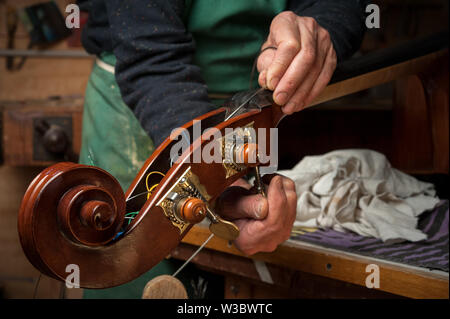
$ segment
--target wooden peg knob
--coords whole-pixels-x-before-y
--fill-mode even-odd
[[[147,283],[144,289],[142,297],[144,299],[188,299],[188,295],[184,286],[178,279],[172,276],[166,275],[162,275],[156,277]]]
[[[207,212],[207,208],[205,203],[201,199],[193,197],[188,197],[183,199],[178,203],[177,208],[178,216],[184,221],[188,223],[195,224],[201,222],[205,217]]]
[[[235,160],[236,164],[243,164],[246,166],[250,167],[254,167],[259,165],[258,152],[258,148],[257,144],[253,143],[245,143],[245,144],[237,146],[235,152]]]

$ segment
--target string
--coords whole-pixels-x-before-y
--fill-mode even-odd
[[[185,262],[180,268],[174,272],[172,276],[174,277],[192,260],[204,247],[214,236],[212,232],[210,235],[202,244]],[[141,193],[129,198],[128,201],[142,195],[147,194],[147,200],[150,197],[152,192],[159,184],[156,184],[149,188],[148,183],[148,179],[150,175],[155,174],[159,174],[165,176],[162,172],[155,171],[148,174],[146,178],[146,184],[147,192]],[[257,56],[254,60],[250,76],[249,89],[252,89],[253,80],[254,74],[256,69],[257,61],[261,54],[267,50],[272,49],[277,50],[277,47],[270,46],[263,49],[259,52]],[[131,219],[135,217],[131,217],[129,223],[131,223]],[[133,214],[135,213],[130,213]]]
[[[166,176],[162,173],[157,171],[156,171],[149,173],[146,178],[146,185],[147,191],[140,193],[137,194],[133,196],[126,199],[126,203],[127,202],[136,198],[140,196],[148,194],[147,195],[147,199],[149,198],[152,192],[159,184],[157,184],[153,185],[150,189],[148,186],[148,178],[150,174],[156,173],[162,175],[163,177]]]
[[[138,197],[143,195],[147,195],[147,200],[149,199],[153,191],[159,184],[160,183],[155,184],[151,187],[148,186],[148,179],[150,175],[154,174],[158,174],[164,177],[165,175],[162,173],[158,171],[154,171],[149,173],[146,177],[146,182],[145,180],[147,191],[140,193],[126,199],[126,203]],[[135,212],[132,212],[125,214],[125,219],[129,219],[127,225],[129,225],[139,212],[139,211]],[[115,238],[114,239],[118,238],[124,232],[119,232]]]
[[[136,216],[139,212],[138,210],[137,212],[133,212],[125,214],[125,219],[128,219],[128,224],[129,226],[131,222]]]
[[[178,269],[172,276],[174,277],[190,262],[204,247],[214,236],[214,235],[212,232],[210,235],[202,244],[191,256],[190,258],[186,260],[184,264],[179,268]]]
[[[165,175],[162,173],[158,171],[152,171],[154,172],[150,172],[146,177],[146,182],[145,180],[146,185],[147,193],[148,191],[147,197],[147,201],[150,198],[151,194],[151,192],[160,184],[156,184],[149,188],[148,183],[148,179],[151,175],[156,174],[158,174],[164,177]]]
[[[147,198],[148,200],[150,196],[153,191],[159,184],[159,183],[154,185],[148,190],[148,194]]]
[[[39,273],[39,276],[36,283],[33,294],[33,299],[36,299],[37,292],[39,284],[41,279],[42,273]]]
[[[66,295],[65,290],[66,292],[65,285],[66,283],[65,282],[61,282],[60,284],[60,288],[59,299],[65,299]]]
[[[277,50],[277,48],[273,46],[269,46],[261,50],[258,54],[254,60],[254,61],[251,72],[249,86],[250,91],[253,87],[253,79],[257,64],[257,61],[261,54],[267,50],[271,49],[276,50]]]
[[[140,193],[133,196],[127,199],[126,202],[127,202],[136,198],[140,196],[145,195],[150,193],[149,191],[145,191],[145,192]]]
[[[205,246],[214,236],[213,232],[210,235],[202,244],[183,264],[180,268],[174,272],[172,276],[174,277],[196,256]],[[250,78],[249,89],[251,90],[252,89],[253,79],[257,63],[257,61],[260,55],[264,52],[269,49],[272,49],[277,50],[277,48],[272,46],[270,46],[261,50],[255,59],[252,68]]]

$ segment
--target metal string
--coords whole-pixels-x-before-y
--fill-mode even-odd
[[[180,268],[174,272],[172,276],[174,277],[190,262],[204,247],[214,236],[214,235],[212,232],[210,235],[196,251],[192,254],[190,258],[186,260]]]
[[[34,288],[33,297],[33,299],[36,299],[37,292],[39,284],[41,279],[42,273],[39,273],[39,276],[37,280],[36,284]]]
[[[199,253],[210,240],[215,236],[212,232],[211,234],[202,244],[193,254],[190,258],[185,261],[181,267],[176,270],[172,276],[174,277]],[[251,91],[252,87],[253,79],[256,68],[257,62],[258,59],[263,52],[270,49],[277,50],[277,48],[273,46],[269,46],[261,50],[256,57],[253,64],[250,76],[249,88]],[[254,95],[255,95],[261,91],[259,89],[250,99],[254,97]],[[139,194],[129,199],[131,199],[137,196],[142,195],[140,194]],[[241,105],[238,109],[243,105],[246,103],[246,102]],[[229,118],[233,116],[229,116],[228,118]],[[237,111],[236,109],[235,112]]]
[[[273,46],[270,46],[265,48],[260,51],[255,59],[253,64],[251,73],[250,77],[249,88],[251,91],[253,84],[253,79],[257,64],[257,61],[261,54],[267,50],[271,49],[276,50],[277,50],[277,48]]]

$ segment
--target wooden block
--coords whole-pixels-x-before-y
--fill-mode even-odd
[[[143,292],[142,299],[188,299],[188,295],[184,286],[178,279],[172,276],[168,275],[162,275],[156,277],[148,282],[145,287]]]
[[[81,147],[82,99],[50,100],[33,101],[24,104],[16,103],[3,104],[3,110],[3,150],[4,164],[12,166],[45,166],[53,164],[56,160],[52,156],[46,157],[41,154],[37,154],[38,151],[43,149],[41,142],[38,138],[39,133],[36,130],[36,120],[47,120],[57,121],[63,123],[65,121],[69,123],[71,127],[71,131],[66,133],[74,153],[78,154]]]

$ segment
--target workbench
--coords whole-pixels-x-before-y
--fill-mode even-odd
[[[289,240],[282,244],[273,253],[259,253],[252,256],[246,256],[228,242],[214,236],[191,262],[208,271],[224,275],[225,279],[225,298],[403,298],[449,298],[449,278],[448,273],[410,266],[321,247],[304,242]],[[198,225],[192,228],[184,238],[181,244],[170,254],[174,258],[184,260],[188,259],[194,252],[208,237],[210,233],[206,227]],[[375,263],[379,268],[379,288],[366,288],[366,279],[371,273],[367,272],[367,266]]]
[[[223,275],[225,279],[225,298],[449,298],[449,276],[447,272],[427,269],[361,255],[291,239],[282,244],[273,253],[261,253],[251,256],[246,256],[226,241],[214,236],[191,262],[206,270]],[[442,49],[443,38],[438,36],[388,49],[342,64],[335,74],[332,82],[314,103],[316,104],[393,81],[395,85],[395,92],[392,103],[394,107],[394,123],[392,153],[393,165],[409,173],[448,174],[448,49]],[[206,226],[196,225],[187,234],[171,256],[176,259],[187,260],[208,237],[210,233]],[[294,125],[295,129],[281,138],[291,149],[310,149],[304,144],[300,148],[291,147],[299,143],[298,129],[301,125]],[[366,281],[371,274],[374,264],[379,271],[379,287],[367,288]],[[298,161],[302,154],[292,154]],[[319,145],[321,141],[316,138],[314,142]],[[323,133],[331,135],[334,131]],[[387,154],[390,147],[386,147]]]

